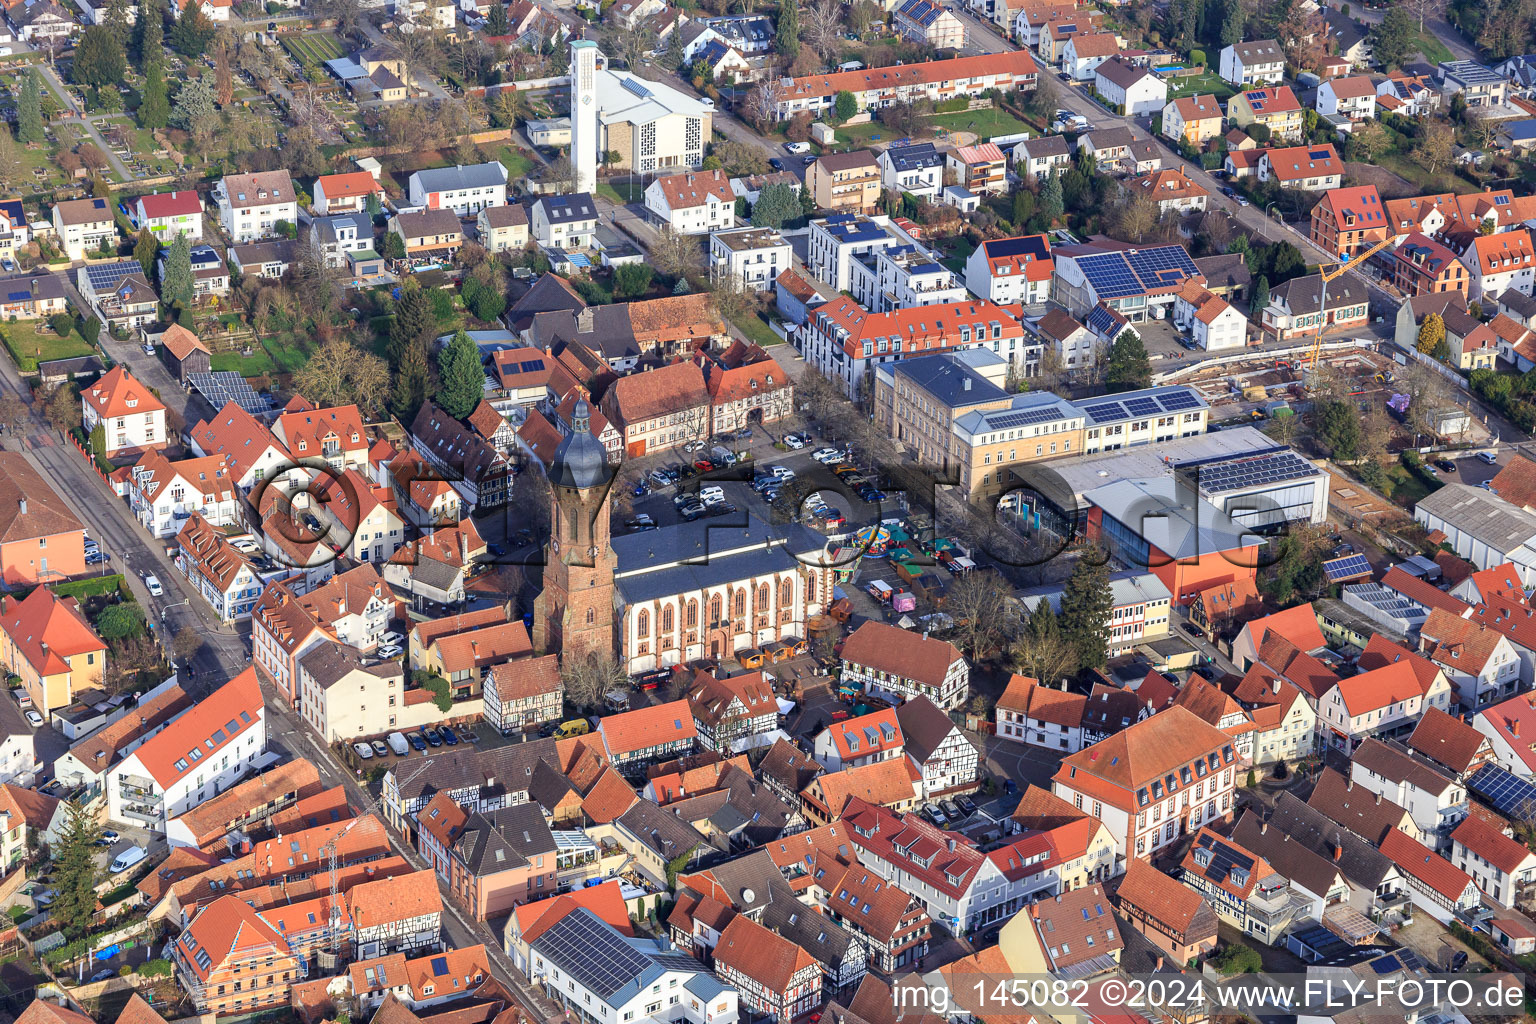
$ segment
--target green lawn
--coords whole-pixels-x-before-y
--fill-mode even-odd
[[[1169,100],[1181,97],[1202,94],[1214,94],[1219,102],[1224,102],[1235,94],[1236,90],[1217,75],[1208,71],[1202,74],[1183,77],[1169,77]]]
[[[783,339],[758,315],[752,315],[740,320],[733,320],[732,323],[752,342],[765,348],[783,343]]]
[[[1417,475],[1399,464],[1390,466],[1386,472],[1386,483],[1382,489],[1384,495],[1400,506],[1411,509],[1421,499],[1428,495],[1433,489]]]
[[[644,187],[638,183],[620,183],[616,184],[605,182],[597,185],[595,189],[596,194],[603,197],[616,204],[644,201]]]
[[[73,331],[66,337],[60,337],[39,322],[22,321],[15,323],[7,323],[0,330],[4,333],[5,344],[15,362],[23,372],[36,372],[39,362],[87,355],[94,351],[77,332]]]
[[[211,369],[215,372],[233,371],[247,377],[271,374],[275,369],[273,362],[264,350],[258,350],[251,356],[247,357],[238,352],[223,352],[211,354]]]
[[[1015,134],[1028,130],[1030,126],[1003,111],[995,109],[980,109],[933,115],[926,119],[939,135],[951,132],[973,132],[983,139]],[[872,142],[890,142],[900,138],[882,123],[872,121],[864,124],[843,126],[836,131],[839,143],[862,147]]]
[[[526,176],[533,168],[535,160],[519,149],[509,144],[500,148],[496,155],[496,159],[500,161],[506,169],[509,181]]]
[[[1450,51],[1440,39],[1428,33],[1421,33],[1419,35],[1419,48],[1426,61],[1433,64],[1452,60],[1453,56]]]

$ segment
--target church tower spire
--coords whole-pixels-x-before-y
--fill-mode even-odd
[[[559,444],[548,470],[551,492],[551,529],[543,570],[543,588],[535,603],[533,645],[539,654],[558,653],[564,658],[597,652],[615,656],[614,576],[617,562],[610,543],[610,491],[614,475],[607,462],[607,452],[592,433],[588,402],[578,398],[572,413],[572,432]]]

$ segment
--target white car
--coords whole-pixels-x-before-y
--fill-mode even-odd
[[[403,635],[396,631],[391,631],[382,635],[380,640],[383,645],[394,646],[400,645],[405,638]]]
[[[151,574],[144,578],[144,582],[151,596],[162,596],[164,592],[162,584],[155,575]]]
[[[110,870],[114,874],[127,870],[145,859],[147,852],[143,847],[135,846],[122,852],[113,861],[110,866]]]
[[[725,501],[725,495],[723,489],[718,486],[706,486],[700,490],[698,498],[706,504],[716,504]]]
[[[379,647],[377,652],[378,656],[385,659],[392,659],[398,657],[402,654],[402,648],[397,645],[390,644]]]
[[[353,745],[353,749],[360,758],[364,760],[368,760],[373,758],[374,754],[369,743],[359,742]]]
[[[811,458],[815,461],[822,463],[827,463],[838,457],[839,453],[836,449],[829,447],[823,447],[811,453]]]
[[[792,479],[796,476],[794,471],[786,467],[779,465],[774,465],[769,467],[769,472],[775,477],[782,481]]]
[[[25,713],[26,720],[32,728],[41,728],[44,724],[44,718],[34,709],[28,709]]]
[[[798,450],[804,448],[804,443],[796,436],[792,434],[788,434],[783,439],[786,446],[791,449]]]

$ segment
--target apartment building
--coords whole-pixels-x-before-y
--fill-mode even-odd
[[[563,713],[563,684],[560,678],[556,654],[539,657],[519,658],[493,665],[484,677],[482,695],[486,722],[506,735],[557,720]]]
[[[60,202],[53,207],[53,228],[61,249],[72,261],[85,259],[87,255],[97,256],[114,254],[117,230],[110,201],[103,198],[87,198]]]
[[[462,903],[478,922],[505,915],[523,903],[553,895],[557,888],[557,844],[539,804],[524,803],[484,813],[463,810],[445,793],[437,793],[418,815],[417,848],[447,885],[451,894]]]
[[[851,290],[855,300],[873,313],[883,313],[923,306],[965,302],[970,298],[967,290],[951,270],[928,251],[914,244],[895,244],[854,258],[851,264]]]
[[[973,293],[985,300],[1003,305],[1019,304],[1029,306],[1042,305],[1049,298],[1054,267],[1049,238],[1042,234],[986,240],[974,249],[966,262],[965,285]]]
[[[1283,80],[1285,59],[1281,46],[1273,38],[1229,44],[1221,50],[1219,60],[1219,74],[1222,79],[1240,89],[1257,85],[1277,85]]]
[[[693,235],[729,229],[735,226],[735,198],[728,175],[721,170],[682,173],[657,177],[644,191],[645,208],[676,233]]]
[[[392,878],[366,882],[353,886],[345,895],[354,926],[354,956],[360,959],[369,959],[397,952],[412,953],[440,946],[443,906],[434,871],[427,869]]]
[[[1388,236],[1388,226],[1384,206],[1374,185],[1332,189],[1325,194],[1311,211],[1310,238],[1327,252],[1350,258]]]
[[[684,361],[622,377],[611,386],[602,401],[602,410],[611,421],[621,425],[626,453],[631,457],[677,448],[689,442],[706,440],[710,432],[710,399],[702,371],[695,362]]]
[[[711,282],[729,282],[747,292],[771,292],[779,275],[792,266],[792,248],[780,233],[772,228],[746,227],[715,231],[710,234],[709,263]]]
[[[156,193],[139,197],[134,203],[134,223],[141,228],[147,227],[164,244],[168,244],[183,235],[193,242],[203,241],[203,209],[200,197],[194,189],[164,193]]]
[[[224,176],[214,189],[213,196],[219,211],[220,224],[233,244],[238,245],[276,236],[278,223],[298,225],[298,208],[296,191],[287,169]]]
[[[74,597],[61,598],[46,586],[38,586],[24,598],[0,597],[0,662],[10,675],[20,679],[20,691],[31,700],[32,708],[51,721],[54,712],[72,704],[76,693],[101,686],[106,663],[106,645],[92,629]]]
[[[864,213],[874,209],[878,202],[882,187],[881,169],[874,155],[866,149],[847,153],[830,153],[822,155],[806,169],[805,184],[817,209],[841,213]]]
[[[410,206],[450,210],[460,217],[472,216],[488,206],[498,206],[506,204],[508,179],[505,167],[495,160],[478,164],[426,169],[412,173],[406,183]]]
[[[860,109],[875,110],[896,101],[911,101],[923,96],[938,101],[957,96],[980,95],[994,88],[1007,91],[1032,88],[1038,79],[1038,66],[1026,51],[1017,50],[998,53],[787,79],[774,98],[776,116],[785,121],[800,109],[818,113],[832,107],[839,92],[852,92]]]
[[[1231,737],[1181,707],[1171,707],[1063,760],[1051,783],[1054,793],[1105,823],[1114,835],[1118,853],[1127,858],[1147,858],[1185,834],[1196,832],[1211,821],[1231,819],[1237,758]]]
[[[1304,111],[1293,91],[1287,86],[1280,85],[1268,88],[1252,89],[1238,93],[1229,100],[1227,106],[1227,120],[1233,127],[1243,128],[1256,123],[1269,128],[1273,142],[1300,142],[1304,126]]]
[[[302,965],[285,938],[270,925],[250,905],[235,895],[224,895],[203,908],[170,947],[180,985],[200,1012],[226,1016],[270,1010],[287,1004],[292,984],[302,977]]]

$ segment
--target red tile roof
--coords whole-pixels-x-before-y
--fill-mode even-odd
[[[71,671],[70,658],[93,653],[103,659],[106,646],[87,623],[74,598],[60,598],[46,586],[40,586],[19,602],[9,598],[0,598],[0,626],[16,649],[40,676],[46,677]]]
[[[894,708],[887,708],[868,714],[829,724],[826,730],[840,758],[844,760],[858,759],[889,750],[900,750],[904,743],[899,721]]]
[[[1171,927],[1181,934],[1187,931],[1204,904],[1204,899],[1198,892],[1181,883],[1143,859],[1134,858],[1127,861],[1126,869],[1115,895],[1116,903],[1124,908],[1127,904],[1153,920]]]
[[[1350,717],[1366,715],[1423,695],[1411,664],[1394,662],[1341,680],[1338,684],[1338,690]]]
[[[1458,901],[1473,884],[1471,877],[1441,856],[1397,829],[1393,829],[1381,840],[1380,851],[1410,877],[1425,885],[1452,903]]]
[[[177,216],[201,216],[203,208],[197,192],[193,190],[182,190],[165,193],[158,193],[142,196],[139,201],[147,218],[154,219]]]
[[[950,666],[957,660],[963,660],[960,651],[951,643],[888,624],[871,620],[865,622],[845,640],[840,656],[844,663],[888,672],[937,688],[941,687]]]
[[[244,901],[234,895],[225,895],[205,907],[176,941],[180,958],[201,980],[205,980],[232,957],[243,959],[257,955],[262,950],[292,956],[287,942]],[[199,963],[194,951],[206,951],[211,965],[206,968]]]
[[[1408,741],[1409,748],[1425,755],[1459,774],[1465,773],[1481,760],[1488,739],[1473,726],[1437,708],[1427,708]]]
[[[711,195],[721,203],[734,204],[735,198],[728,175],[722,170],[711,170],[667,175],[656,178],[652,183],[653,187],[658,187],[668,208],[674,211],[704,206]]]
[[[355,926],[360,930],[378,927],[388,924],[442,913],[442,901],[435,873],[428,869],[402,876],[359,884],[348,891],[347,898]]]
[[[627,754],[678,741],[694,741],[698,736],[691,709],[686,700],[678,700],[601,718],[599,729],[604,745],[610,757]]]
[[[819,970],[816,959],[794,942],[777,934],[743,914],[738,914],[728,924],[714,948],[714,957],[717,965],[757,982],[776,998],[785,996],[793,986],[796,976],[808,970]]]
[[[1409,574],[1398,567],[1394,566],[1386,573],[1381,582],[1383,586],[1395,591],[1429,609],[1441,609],[1458,616],[1468,610],[1470,606],[1464,602],[1441,590],[1421,578]]]
[[[328,201],[347,197],[366,196],[373,193],[382,193],[383,189],[370,172],[360,171],[322,176],[316,180],[316,191],[322,188]]]
[[[1514,875],[1535,856],[1527,845],[1506,835],[1493,825],[1477,816],[1469,816],[1460,823],[1453,832],[1451,838],[1504,873]]]
[[[110,370],[81,395],[84,402],[94,410],[99,417],[106,419],[163,412],[165,407],[148,388],[129,373],[123,366],[119,365]]]
[[[948,82],[990,76],[1012,75],[1020,79],[1039,74],[1037,65],[1026,51],[1018,50],[1001,53],[957,58],[810,76],[791,80],[778,94],[779,102],[833,96],[842,91],[857,93],[891,90],[899,87]]]
[[[1001,340],[1020,339],[1025,333],[1017,318],[1004,307],[982,300],[899,309],[883,313],[871,313],[851,298],[840,297],[811,309],[811,326],[818,327],[820,317],[832,327],[847,333],[840,343],[846,355],[862,358],[865,339],[900,339],[902,356],[944,351],[972,343],[961,336],[961,327],[972,328],[965,337],[973,340],[983,328],[989,329],[994,322],[1002,328]]]
[[[201,763],[205,758],[211,762],[233,747],[246,732],[260,726],[263,709],[263,698],[254,667],[250,667],[216,689],[176,721],[174,728],[164,730],[148,739],[131,754],[163,788],[186,775],[206,768]]]
[[[1479,712],[1479,716],[1493,732],[1511,748],[1515,756],[1521,759],[1527,774],[1536,774],[1536,692],[1516,696]]]
[[[1440,665],[1469,674],[1480,674],[1504,637],[1498,630],[1488,629],[1486,623],[1474,622],[1439,608],[1434,608],[1420,630],[1420,639],[1427,657]]]

